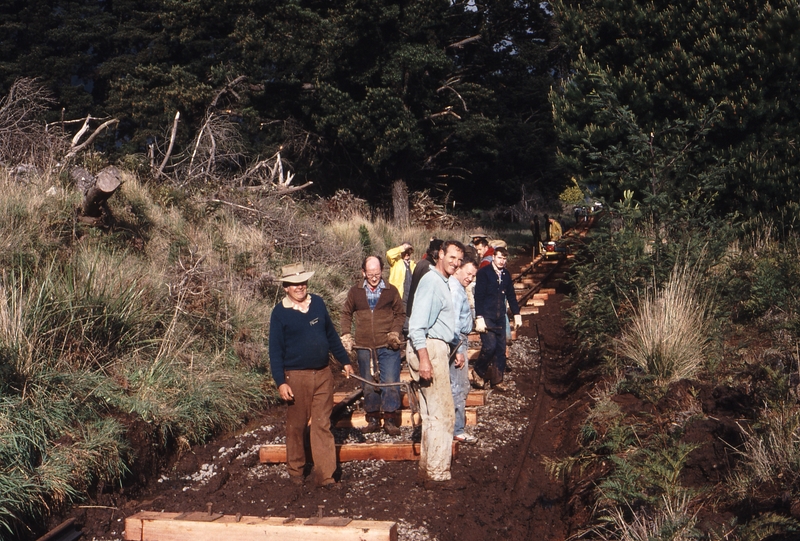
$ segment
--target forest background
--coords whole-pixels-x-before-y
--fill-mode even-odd
[[[255,405],[274,395],[265,357],[267,309],[280,295],[273,275],[282,263],[302,258],[319,271],[319,290],[333,306],[365,254],[410,240],[422,247],[430,234],[465,236],[458,227],[492,206],[518,208],[516,219],[596,198],[608,209],[591,243],[579,251],[571,324],[587,355],[617,377],[608,396],[628,391],[653,402],[674,380],[702,377],[733,387],[747,381],[750,404],[739,439],[729,443],[743,454],[726,509],[746,509],[759,490],[779,478],[780,505],[735,514],[734,533],[797,529],[791,503],[800,499],[800,413],[797,405],[798,267],[798,105],[800,10],[795,2],[733,0],[672,2],[368,1],[341,2],[187,1],[4,1],[0,9],[0,155],[4,168],[1,217],[0,365],[3,371],[2,523],[8,533],[31,532],[31,517],[41,517],[103,485],[129,481],[133,460],[125,447],[134,427],[154,436],[153,445],[167,452],[197,443],[241,422]],[[588,534],[623,539],[640,517],[668,532],[713,538],[715,530],[692,521],[710,496],[680,489],[675,470],[668,484],[653,478],[654,445],[663,456],[686,451],[678,431],[651,440],[626,437],[624,415],[595,412],[587,421],[585,451],[576,464],[596,455],[617,457],[594,518],[613,527]],[[665,363],[664,344],[637,358],[630,333],[652,305],[663,306],[676,281],[712,297],[683,311],[706,314],[688,371]],[[94,175],[111,162],[123,170],[124,185],[109,202],[107,229],[97,229],[74,219],[81,196],[70,173],[73,164]],[[398,216],[397,202],[428,189],[448,221],[386,221]],[[773,337],[747,355],[722,347],[744,327]],[[745,458],[762,450],[758,464]],[[296,200],[285,197],[303,186]]]

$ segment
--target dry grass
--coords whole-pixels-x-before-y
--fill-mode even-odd
[[[688,268],[676,268],[664,288],[658,292],[649,291],[639,300],[638,308],[630,323],[624,330],[618,342],[618,351],[621,356],[631,361],[646,374],[653,377],[657,385],[664,387],[675,381],[693,377],[704,363],[708,351],[710,323],[709,315],[710,298],[699,290],[699,277]]]
[[[743,430],[745,437],[741,456],[747,467],[747,482],[740,483],[747,491],[752,488],[751,482],[760,483],[770,482],[777,478],[793,486],[800,478],[800,408],[795,406],[777,409],[765,408],[761,413],[758,429]]]
[[[698,522],[698,510],[691,508],[691,499],[687,496],[669,498],[665,496],[663,500],[663,504],[659,509],[648,512],[639,511],[635,512],[629,508],[614,506],[606,510],[600,525],[588,529],[578,536],[585,539],[599,539],[603,541],[690,541],[698,538],[698,533],[695,528]]]

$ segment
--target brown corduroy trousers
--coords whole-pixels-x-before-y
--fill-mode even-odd
[[[305,429],[310,428],[310,445],[317,485],[324,485],[333,482],[333,477],[336,467],[335,441],[330,429],[330,417],[333,406],[333,377],[329,367],[317,370],[287,370],[285,374],[286,382],[291,387],[295,400],[289,404],[287,409],[286,430],[287,468],[290,476],[301,476],[306,463],[305,442]]]

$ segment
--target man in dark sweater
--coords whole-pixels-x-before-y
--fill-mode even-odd
[[[373,361],[377,361],[378,383],[398,383],[400,379],[400,349],[403,344],[401,334],[405,320],[405,312],[402,299],[397,288],[385,282],[382,277],[383,263],[379,257],[369,255],[362,264],[363,282],[350,288],[341,316],[342,342],[348,350],[356,349],[361,377],[370,381],[374,379]],[[401,405],[399,388],[395,386],[377,388],[363,383],[364,405],[368,423],[362,430],[363,434],[380,431],[382,416],[384,432],[394,437],[401,435],[395,416]],[[350,332],[355,321],[355,341]]]
[[[483,386],[483,380],[488,377],[493,388],[500,391],[506,390],[503,380],[506,364],[506,301],[514,317],[515,327],[520,327],[522,323],[520,312],[511,277],[505,266],[508,258],[508,250],[499,246],[495,251],[492,263],[477,271],[475,293],[474,291],[476,320],[475,330],[480,333],[482,345],[479,356],[473,367],[472,379],[479,386]]]
[[[330,430],[330,416],[333,406],[333,376],[328,365],[330,352],[341,363],[347,376],[353,373],[347,353],[341,342],[321,297],[308,293],[307,281],[315,273],[305,271],[302,263],[283,266],[281,281],[287,297],[271,311],[269,353],[272,373],[281,398],[288,403],[286,425],[287,470],[293,483],[303,483],[303,470],[306,462],[304,440],[305,431],[310,422],[310,441],[317,486],[337,489],[341,485],[332,478],[336,468],[335,440]]]

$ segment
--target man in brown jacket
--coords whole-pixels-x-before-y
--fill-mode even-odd
[[[368,380],[374,380],[373,358],[377,360],[379,383],[399,383],[401,361],[400,352],[402,341],[400,337],[405,319],[405,312],[400,294],[396,287],[385,282],[382,277],[383,263],[378,256],[368,256],[362,264],[363,283],[350,288],[341,316],[342,343],[348,351],[356,350],[361,377]],[[395,386],[377,388],[364,383],[364,407],[367,415],[368,425],[362,429],[363,434],[377,432],[381,427],[381,412],[385,432],[392,436],[399,436],[400,432],[395,419],[395,413],[401,406],[399,388]],[[354,341],[351,332],[353,322],[356,328]]]

